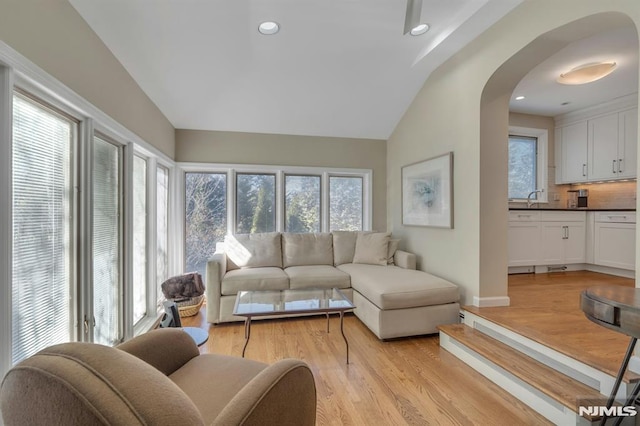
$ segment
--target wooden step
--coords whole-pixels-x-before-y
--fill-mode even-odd
[[[553,350],[612,377],[616,377],[624,352],[627,347],[629,338],[623,334],[606,329],[589,321],[580,314],[580,322],[576,324],[575,317],[570,316],[559,319],[557,313],[543,309],[538,311],[534,308],[523,309],[495,308],[480,308],[472,306],[464,306],[461,311],[466,311],[483,319],[522,336],[534,342],[547,347]],[[640,381],[640,375],[631,371],[627,370],[623,378],[624,383],[631,384]],[[522,317],[527,317],[531,321],[523,327]],[[567,337],[567,330],[572,327],[577,331],[571,332]],[[588,350],[578,350],[584,346]]]
[[[494,364],[500,367],[545,395],[577,413],[579,402],[587,400],[601,401],[607,398],[598,391],[559,372],[483,333],[463,324],[441,325],[439,330]],[[593,421],[598,418],[585,416],[588,420]]]

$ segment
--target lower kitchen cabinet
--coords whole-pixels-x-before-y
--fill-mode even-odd
[[[537,222],[510,222],[508,232],[508,266],[528,266],[535,265],[540,257],[540,224]]]
[[[508,266],[512,267],[550,265],[561,265],[573,263],[584,263],[586,258],[586,213],[582,211],[511,211],[509,217],[508,240]]]
[[[635,213],[628,213],[624,214],[616,213],[599,213],[596,218],[594,236],[594,263],[598,265],[630,270],[635,270],[635,256],[636,234]]]
[[[551,265],[578,263],[584,263],[586,255],[586,230],[584,221],[582,222],[541,222],[540,226],[541,250],[542,255],[538,264]]]
[[[636,242],[635,227],[635,212],[591,212],[589,223],[589,239],[587,239],[587,223],[585,211],[511,211],[509,215],[508,238],[508,267],[553,266],[576,264],[590,264],[626,270],[635,270],[635,246]],[[587,248],[592,254],[587,260]]]

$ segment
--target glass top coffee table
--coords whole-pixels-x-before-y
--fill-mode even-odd
[[[245,317],[245,342],[242,353],[243,358],[250,338],[251,324],[251,318],[297,314],[325,313],[327,317],[327,332],[329,332],[329,313],[338,313],[340,317],[340,330],[346,346],[347,364],[349,363],[349,346],[343,327],[344,312],[355,308],[351,301],[338,289],[302,289],[271,291],[242,291],[237,294],[233,315]]]

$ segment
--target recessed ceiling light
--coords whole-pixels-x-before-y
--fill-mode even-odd
[[[266,35],[271,35],[276,34],[279,30],[279,24],[275,22],[271,21],[265,21],[260,24],[258,29],[261,34]]]
[[[617,65],[615,62],[601,62],[599,63],[591,63],[580,66],[560,75],[556,80],[558,83],[570,85],[576,85],[589,83],[600,79],[613,72]]]
[[[521,100],[525,99],[525,96],[519,95],[521,96],[518,96],[514,99],[517,100]]]
[[[429,25],[425,23],[422,23],[411,29],[410,33],[412,36],[416,36],[421,35],[425,33],[429,30]]]

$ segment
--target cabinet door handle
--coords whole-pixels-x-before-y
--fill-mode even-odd
[[[562,239],[566,239],[570,238],[568,236],[568,226],[564,226],[562,227],[563,229],[563,235]]]
[[[613,173],[617,173],[616,168],[616,160],[613,160],[612,165],[612,171]]]
[[[520,218],[530,217],[533,215],[527,214],[518,214],[517,217]]]
[[[582,176],[586,177],[587,176],[586,173],[586,164],[583,164],[582,169]]]
[[[622,159],[618,159],[618,173],[622,173],[623,171],[622,166],[621,166],[622,164],[623,159],[622,161]]]
[[[615,218],[621,218],[625,220],[626,220],[627,217],[623,215],[608,215],[607,217],[611,220],[613,220]]]

